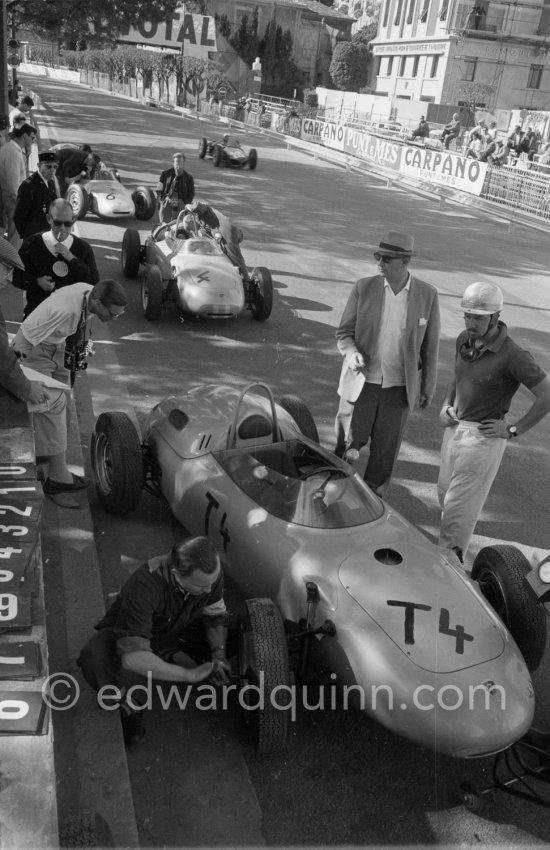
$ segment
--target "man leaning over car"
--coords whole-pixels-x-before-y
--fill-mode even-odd
[[[193,201],[195,194],[194,181],[192,175],[185,170],[185,157],[183,153],[178,152],[173,155],[173,167],[165,170],[161,174],[156,188],[159,205],[159,222],[164,223],[176,219],[179,212],[183,210],[185,206]]]
[[[196,684],[210,677],[214,684],[229,683],[230,667],[226,659],[227,615],[223,594],[223,574],[218,553],[206,537],[194,537],[174,545],[170,552],[150,559],[139,567],[125,583],[103,619],[95,626],[96,632],[82,649],[78,663],[88,684],[99,693],[106,686],[115,686],[119,692],[119,707],[125,741],[128,745],[143,736],[142,715],[129,687],[150,676],[153,680]]]

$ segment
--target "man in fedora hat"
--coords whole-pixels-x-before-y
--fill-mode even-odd
[[[19,187],[15,205],[14,220],[16,228],[21,238],[24,239],[36,233],[43,233],[49,229],[48,214],[50,205],[58,196],[58,191],[55,180],[55,173],[57,166],[57,160],[55,152],[47,151],[39,153],[37,171],[25,180]]]
[[[340,401],[335,423],[336,437],[335,453],[352,461],[357,460],[359,449],[370,441],[370,453],[364,477],[369,486],[380,495],[385,495],[399,450],[408,413],[418,404],[423,410],[432,399],[436,386],[440,323],[438,297],[436,288],[412,276],[408,268],[414,247],[413,236],[390,230],[382,239],[374,255],[379,271],[377,275],[357,280],[349,297],[336,334],[338,348],[344,359],[338,390]]]

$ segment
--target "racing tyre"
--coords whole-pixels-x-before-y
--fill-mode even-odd
[[[264,267],[256,267],[252,272],[250,285],[252,290],[251,305],[251,310],[253,318],[258,321],[264,321],[268,319],[272,312],[273,298],[273,288],[271,275],[268,269]]]
[[[215,167],[219,167],[222,161],[223,151],[222,147],[216,144],[213,151],[213,163]]]
[[[150,321],[154,321],[158,319],[161,313],[163,300],[163,284],[160,269],[155,265],[149,265],[146,269],[142,282],[141,289],[141,294],[142,306],[145,318]]]
[[[462,782],[460,788],[462,801],[465,807],[471,812],[479,814],[484,810],[484,800],[480,793],[468,782]]]
[[[199,142],[198,150],[198,154],[199,158],[204,158],[206,154],[207,150],[208,143],[206,138],[202,137]]]
[[[529,563],[521,551],[510,545],[496,545],[482,548],[476,557],[472,569],[472,579],[479,582],[481,591],[510,632],[521,652],[530,672],[534,672],[539,666],[545,651],[547,635],[546,612],[530,591],[524,577],[530,570]]]
[[[73,183],[66,191],[65,198],[72,208],[75,219],[82,220],[84,218],[89,209],[89,196],[87,191],[82,186],[77,183]]]
[[[271,752],[285,748],[288,726],[288,702],[291,693],[287,690],[273,690],[279,686],[290,686],[290,678],[287,648],[282,618],[276,606],[270,599],[260,598],[246,600],[239,615],[238,646],[239,675],[241,686],[240,702],[244,710],[254,747],[260,752]],[[247,685],[256,686],[247,690],[241,690]]]
[[[156,197],[153,191],[148,187],[139,186],[137,189],[132,192],[132,197],[135,207],[135,213],[136,219],[145,221],[151,219],[155,213],[157,204]]]
[[[291,415],[302,434],[309,439],[317,443],[319,442],[319,437],[317,427],[313,417],[308,407],[300,398],[293,395],[285,395],[275,399],[276,403]]]
[[[144,484],[144,470],[142,450],[137,430],[126,413],[109,412],[100,414],[97,420],[91,442],[91,463],[96,490],[100,501],[108,512],[121,515],[131,512],[137,507]]]
[[[121,263],[124,276],[129,279],[134,279],[137,275],[139,270],[140,262],[141,245],[139,233],[133,229],[127,229],[124,234],[121,253]]]
[[[251,148],[249,152],[248,167],[251,170],[255,170],[257,166],[258,156],[257,158],[257,153],[256,149]]]

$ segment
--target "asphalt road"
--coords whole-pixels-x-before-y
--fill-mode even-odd
[[[258,149],[259,163],[256,172],[219,169],[197,156],[198,137],[218,133],[214,126],[58,82],[27,78],[25,82],[41,96],[46,114],[41,140],[86,142],[116,164],[126,185],[154,185],[176,149],[183,149],[200,198],[227,212],[246,232],[242,248],[249,265],[266,265],[272,272],[276,292],[272,318],[263,325],[246,315],[227,323],[179,322],[174,308],[152,325],[142,315],[138,282],[126,282],[130,306],[118,322],[96,329],[96,352],[85,375],[78,375],[78,410],[83,444],[88,442],[95,416],[106,410],[127,410],[138,422],[159,399],[199,382],[225,382],[239,386],[251,380],[267,381],[276,393],[289,392],[303,396],[318,423],[322,443],[330,446],[340,363],[333,334],[354,279],[377,271],[371,254],[386,229],[393,228],[413,232],[418,249],[411,270],[439,289],[442,314],[442,338],[438,395],[430,410],[411,416],[388,501],[429,535],[436,535],[439,518],[435,486],[441,437],[437,414],[452,361],[453,342],[462,325],[459,301],[465,286],[483,277],[495,280],[505,292],[504,318],[514,335],[549,369],[550,295],[547,236],[521,227],[511,234],[501,221],[449,203],[441,208],[437,201],[316,160],[256,131],[242,140]],[[458,762],[415,748],[366,719],[331,711],[299,717],[286,754],[260,757],[247,748],[235,717],[211,719],[205,729],[218,756],[245,759],[263,813],[263,836],[268,844],[529,844],[550,841],[550,827],[536,806],[501,795],[494,796],[482,818],[461,808],[457,784],[468,777],[480,782],[489,776],[490,761]],[[225,844],[223,829],[209,829],[207,813],[198,819],[204,825],[191,836],[179,820],[178,805],[199,805],[188,777],[181,786],[189,736],[176,713],[168,712],[148,725],[149,733],[141,749],[128,752],[142,844],[167,845]],[[477,529],[476,547],[492,541],[514,541],[523,546],[550,548],[548,529],[550,418],[509,448]],[[166,510],[146,495],[135,514],[123,522],[104,514],[92,494],[91,501],[107,602],[139,562],[168,548],[181,532]],[[90,216],[77,227],[93,246],[102,276],[121,280],[120,246],[125,226],[138,227],[144,239],[149,228],[137,222],[112,222]],[[537,722],[548,725],[548,656],[535,679],[538,699]],[[520,392],[511,413],[529,404],[529,393]],[[257,843],[244,826],[234,843]],[[173,749],[175,727],[181,747]],[[231,810],[229,786],[224,804]]]

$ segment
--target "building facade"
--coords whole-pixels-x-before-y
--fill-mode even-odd
[[[397,105],[400,100],[413,100],[446,104],[474,103],[489,109],[550,110],[550,0],[439,0],[383,0],[377,36],[372,43],[375,60],[373,82],[377,95],[386,95]]]

